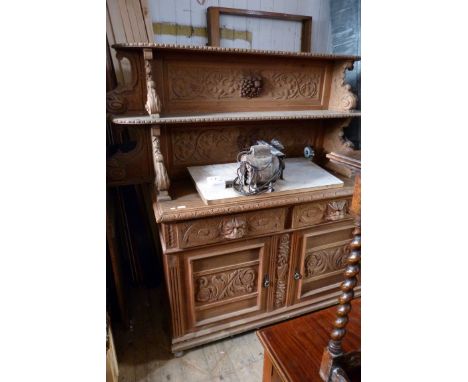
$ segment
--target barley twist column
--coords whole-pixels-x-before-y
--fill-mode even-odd
[[[354,296],[354,289],[357,283],[357,276],[360,270],[361,250],[361,234],[360,225],[359,222],[353,233],[354,236],[350,245],[350,252],[346,260],[347,264],[344,273],[345,280],[341,284],[340,288],[342,292],[339,298],[339,305],[337,309],[336,316],[331,334],[331,339],[328,345],[328,350],[334,355],[339,355],[343,354],[342,344],[342,340],[346,332],[346,326],[348,322],[348,316],[351,310],[351,301]]]

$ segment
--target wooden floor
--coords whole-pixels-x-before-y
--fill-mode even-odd
[[[131,331],[126,331],[116,326],[114,330],[119,368],[119,382],[156,382],[160,381],[183,382],[235,381],[250,382],[258,382],[262,381],[263,355],[263,349],[254,331],[212,343],[187,351],[183,357],[175,359],[170,351],[168,332],[168,309],[161,301],[161,292],[157,289],[141,289],[132,292],[132,305],[130,309],[133,317]]]
[[[254,331],[232,337],[186,351],[183,357],[175,358],[170,351],[169,328],[169,311],[162,298],[162,292],[158,289],[140,289],[132,291],[130,311],[132,319],[131,329],[127,330],[115,325],[114,331],[119,367],[119,382],[156,382],[160,381],[185,382],[209,382],[213,381],[242,382],[261,382],[263,370],[263,348]],[[326,343],[336,307],[331,307],[320,312],[317,324],[327,328],[319,338],[320,342],[314,350],[321,355],[308,362],[318,369],[323,349]],[[266,331],[268,336],[278,337],[276,341],[284,341],[285,332],[297,331],[301,336],[317,335],[317,330],[308,330],[302,325],[294,324],[304,319],[300,317],[275,326],[280,327],[279,331]],[[356,313],[360,312],[360,302],[354,301],[350,325],[354,324]],[[350,339],[354,346],[354,334],[348,335],[344,344],[347,351]],[[360,327],[360,319],[356,324]],[[285,358],[291,358],[286,353]]]

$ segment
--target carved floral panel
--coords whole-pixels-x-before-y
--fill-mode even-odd
[[[286,279],[289,267],[290,245],[290,238],[289,234],[285,234],[280,237],[276,265],[276,278],[277,278],[275,294],[274,305],[275,308],[279,308],[283,306],[285,302],[287,285],[287,281]]]
[[[308,253],[305,258],[304,267],[304,274],[305,278],[309,278],[339,270],[344,268],[347,255],[348,254],[347,245],[342,245],[342,246],[325,249]]]
[[[233,68],[231,64],[225,67],[201,66],[183,66],[174,64],[168,66],[168,95],[170,100],[177,101],[224,100],[241,99],[241,89],[244,78],[252,76],[260,78],[262,83],[262,89],[258,96],[276,100],[318,100],[320,96],[320,88],[324,70],[315,67],[297,68],[293,70],[280,68],[265,69]]]
[[[181,248],[203,245],[228,240],[239,239],[250,236],[279,231],[284,228],[286,213],[286,209],[282,209],[265,210],[247,214],[240,214],[222,217],[207,219],[202,219],[183,223],[178,225],[179,235],[182,239],[180,245]]]
[[[345,199],[337,200],[325,202],[312,203],[298,206],[295,208],[293,222],[294,227],[302,227],[314,225],[329,221],[335,221],[343,219],[349,216],[349,201]]]
[[[244,268],[231,271],[221,272],[196,278],[195,283],[196,287],[195,298],[197,302],[206,303],[224,300],[230,298],[236,297],[252,293],[257,290],[256,282],[257,278],[257,270],[254,268]]]
[[[239,152],[255,144],[257,140],[264,140],[269,141],[274,138],[282,142],[285,147],[286,156],[302,156],[305,145],[316,145],[317,129],[311,129],[309,124],[296,122],[285,130],[284,125],[279,126],[272,123],[267,126],[259,125],[252,129],[250,125],[240,126],[232,126],[228,128],[217,126],[211,127],[171,126],[171,148],[168,153],[171,158],[168,168],[171,178],[175,175],[180,176],[186,175],[186,167],[192,165],[198,165],[235,162]]]
[[[328,221],[334,221],[339,220],[344,218],[348,215],[349,211],[349,204],[348,200],[338,200],[334,201],[331,201],[327,203],[327,208],[325,214],[324,219]]]

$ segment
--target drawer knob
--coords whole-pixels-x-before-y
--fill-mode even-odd
[[[297,280],[301,279],[302,277],[301,275],[297,270],[294,274],[294,279]]]
[[[264,286],[266,288],[268,288],[270,286],[270,282],[268,274],[267,274],[264,279],[263,287]]]

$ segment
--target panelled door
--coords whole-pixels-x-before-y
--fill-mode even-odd
[[[223,245],[185,252],[184,255],[185,281],[188,288],[188,298],[187,313],[189,329],[209,324],[219,323],[224,320],[241,319],[250,315],[261,313],[266,310],[268,281],[265,285],[271,247],[269,238],[263,238]]]
[[[298,252],[296,257],[294,275],[296,287],[294,295],[293,303],[298,303],[306,301],[315,302],[321,301],[334,296],[339,290],[339,286],[343,279],[343,272],[348,251],[348,245],[352,238],[352,233],[354,226],[352,219],[347,221],[314,228],[296,233],[298,242]]]

